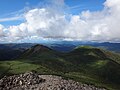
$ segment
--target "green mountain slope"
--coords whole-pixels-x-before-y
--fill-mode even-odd
[[[43,74],[51,74],[60,75],[66,78],[70,78],[83,83],[92,84],[99,87],[102,87],[113,90],[119,90],[120,88],[120,66],[119,55],[116,54],[111,52],[106,51],[96,48],[87,46],[77,47],[73,50],[71,52],[65,53],[61,53],[53,50],[45,46],[41,45],[36,45],[32,47],[24,52],[22,56],[16,60],[10,61],[0,61],[0,76],[15,74],[23,73],[27,71],[31,71],[34,70],[38,72],[36,73]]]

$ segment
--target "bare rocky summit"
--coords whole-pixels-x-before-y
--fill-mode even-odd
[[[33,72],[28,72],[30,73],[19,74],[21,75],[15,75],[7,77],[2,77],[4,78],[0,79],[0,90],[106,90],[103,88],[98,88],[91,85],[83,84],[81,84],[72,80],[66,80],[61,77],[57,76],[49,75],[39,75]]]

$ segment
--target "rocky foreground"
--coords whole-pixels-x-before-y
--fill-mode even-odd
[[[10,77],[5,77],[1,79],[0,80],[0,90],[106,90],[103,88],[98,88],[91,85],[83,84],[81,84],[72,80],[66,80],[61,77],[57,76],[49,75],[39,75],[35,73],[31,72],[27,73],[18,75],[8,76]]]

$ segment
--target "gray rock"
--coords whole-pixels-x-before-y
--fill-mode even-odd
[[[0,79],[0,90],[106,90],[103,88],[98,88],[91,85],[83,84],[76,82],[72,80],[68,80],[62,79],[62,77],[55,76],[51,75],[39,75],[33,72],[28,72],[30,73],[19,74],[21,75],[15,75],[7,77],[2,77],[4,78]]]

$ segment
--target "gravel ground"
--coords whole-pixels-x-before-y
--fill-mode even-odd
[[[32,72],[27,73],[18,75],[11,76],[9,77],[5,77],[0,80],[0,90],[106,90],[102,88],[93,87],[95,86],[85,84],[81,84],[72,80],[66,80],[61,77],[57,76],[49,75],[38,75]]]

